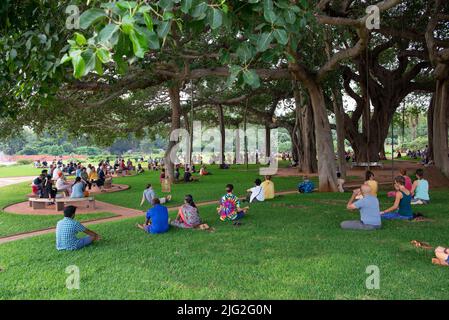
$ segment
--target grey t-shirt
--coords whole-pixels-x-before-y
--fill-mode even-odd
[[[377,198],[371,195],[367,195],[361,199],[355,202],[354,205],[356,208],[360,210],[361,220],[364,224],[370,225],[381,226],[381,217],[380,213],[379,202]]]
[[[149,188],[144,190],[143,194],[145,198],[148,202],[151,206],[152,205],[152,201],[156,196],[154,190],[151,188]]]

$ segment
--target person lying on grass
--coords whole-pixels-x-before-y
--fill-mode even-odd
[[[199,213],[199,211],[195,203],[194,203],[192,195],[186,195],[184,200],[184,204],[179,208],[178,214],[175,220],[171,221],[170,224],[175,227],[184,228],[194,228],[198,226],[202,223]]]
[[[157,197],[153,188],[151,184],[148,184],[146,188],[143,192],[143,193],[140,205],[141,206],[143,205],[146,200],[151,206],[154,198],[158,198]],[[163,204],[164,204],[170,201],[172,197],[170,196],[172,195],[169,195],[166,197],[159,198],[160,203]]]
[[[79,222],[74,220],[76,211],[76,207],[72,206],[67,206],[64,210],[64,218],[57,223],[56,230],[56,246],[57,250],[77,250],[89,245],[93,242],[101,240],[101,237],[96,233],[88,229]],[[82,238],[77,238],[77,233],[82,232],[87,234],[87,236]]]
[[[411,191],[413,196],[412,203],[413,204],[429,204],[430,200],[429,193],[429,184],[427,180],[423,178],[424,174],[424,173],[423,169],[418,169],[417,168],[416,173],[417,180],[414,181]]]
[[[378,198],[372,195],[372,191],[370,185],[365,184],[359,189],[354,190],[350,199],[347,204],[347,210],[360,210],[360,220],[347,221],[341,222],[341,228],[348,230],[373,230],[381,228],[381,219]],[[355,201],[360,194],[364,197],[359,200]]]
[[[262,183],[261,186],[264,191],[264,199],[266,200],[273,199],[275,194],[275,191],[274,184],[271,180],[271,176],[267,175],[266,177],[265,175],[265,179]]]
[[[447,266],[449,266],[449,249],[441,246],[437,246],[434,251],[436,257],[431,259],[432,263],[436,265]],[[414,246],[428,250],[433,250],[432,246],[431,246],[427,243],[418,241],[416,240],[411,241],[411,242]]]
[[[262,202],[265,200],[264,195],[264,191],[262,187],[261,186],[261,180],[257,178],[254,183],[256,185],[255,186],[251,188],[246,190],[247,192],[246,202],[247,201],[251,202],[249,203],[258,202]]]
[[[395,200],[393,206],[381,212],[382,219],[390,220],[395,219],[409,220],[413,219],[413,213],[411,205],[412,194],[405,186],[405,178],[402,176],[397,176],[394,181],[394,188],[396,191]]]
[[[220,216],[220,221],[233,221],[238,220],[244,217],[247,212],[249,208],[248,207],[242,208],[240,206],[240,201],[237,196],[233,194],[233,188],[234,188],[232,184],[227,184],[226,187],[226,193],[220,200],[220,204],[217,211]]]
[[[157,198],[153,198],[152,203],[153,207],[148,210],[146,214],[146,219],[145,224],[137,224],[136,226],[146,232],[153,234],[166,233],[169,229],[169,224],[168,209],[160,204],[160,200]]]

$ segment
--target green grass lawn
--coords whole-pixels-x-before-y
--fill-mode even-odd
[[[213,174],[201,177],[197,174],[193,175],[200,178],[200,182],[184,183],[180,183],[172,185],[172,191],[173,201],[170,205],[181,204],[186,194],[192,194],[195,201],[219,200],[224,193],[226,184],[231,183],[235,186],[235,193],[240,196],[246,195],[246,190],[252,187],[256,178],[264,179],[259,174],[257,166],[251,165],[247,171],[245,165],[231,167],[229,170],[221,170],[214,166],[208,166],[208,170]],[[166,195],[161,192],[161,185],[159,179],[160,172],[151,171],[147,171],[143,174],[134,176],[115,178],[114,183],[126,184],[132,187],[128,190],[115,193],[97,195],[96,199],[123,206],[138,209],[141,199],[143,191],[148,183],[152,184],[156,192],[159,197]],[[288,190],[295,190],[298,184],[302,179],[299,177],[274,177],[273,181],[275,185],[276,192]],[[318,179],[313,179],[316,184]]]
[[[4,166],[0,166],[0,178],[11,177],[32,176],[36,175],[37,176],[43,170],[41,169],[35,168],[30,164],[28,165],[16,165]]]
[[[55,226],[56,222],[61,219],[61,216],[52,216],[18,215],[7,213],[1,210],[8,205],[26,200],[26,196],[30,191],[30,187],[28,182],[25,182],[0,188],[0,237],[6,236],[19,233],[36,230],[43,229],[50,227]],[[114,216],[114,214],[108,213],[98,213],[94,214],[79,215],[77,219],[81,221]]]
[[[408,242],[413,239],[425,240],[435,244],[448,244],[447,190],[433,192],[432,204],[419,209],[435,221],[421,222],[385,221],[383,229],[375,232],[340,231],[339,224],[344,219],[355,219],[357,215],[344,210],[348,194],[319,194],[282,196],[273,201],[252,205],[250,213],[242,222],[243,226],[235,227],[228,223],[219,222],[213,206],[200,208],[200,212],[204,220],[217,230],[213,233],[190,230],[174,230],[162,235],[148,235],[135,228],[134,224],[142,219],[137,218],[97,225],[92,228],[103,236],[103,241],[78,252],[57,252],[53,234],[0,245],[0,298],[7,299],[305,299],[449,299],[447,280],[449,269],[430,265],[431,255],[414,248]],[[68,290],[65,286],[66,277],[65,268],[74,264],[80,268],[80,290]],[[380,290],[369,290],[365,288],[366,268],[374,264],[380,268]],[[381,197],[385,208],[387,198]]]

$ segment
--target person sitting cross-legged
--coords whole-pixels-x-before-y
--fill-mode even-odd
[[[220,200],[220,204],[217,210],[221,221],[233,221],[238,220],[244,217],[247,212],[248,208],[240,208],[240,201],[238,197],[233,194],[233,188],[234,188],[232,184],[227,184],[226,187],[226,193]]]
[[[198,226],[202,223],[197,206],[196,206],[191,195],[186,195],[184,200],[184,204],[179,208],[177,218],[169,223],[175,227],[188,229],[190,228],[194,228]]]
[[[308,176],[304,176],[303,178],[303,182],[301,182],[298,186],[298,191],[301,193],[311,193],[313,192],[315,187],[313,182],[310,180],[309,180]]]
[[[56,230],[56,246],[57,250],[77,250],[82,248],[90,244],[95,241],[101,240],[101,237],[96,233],[88,229],[79,222],[74,220],[76,211],[76,207],[72,206],[67,206],[64,210],[64,218],[57,223]],[[77,238],[77,233],[83,232],[88,235],[82,238]]]
[[[381,219],[380,214],[379,203],[378,198],[372,195],[372,191],[370,185],[365,184],[359,189],[354,190],[350,199],[347,204],[347,209],[350,210],[356,210],[356,209],[360,211],[360,220],[349,221],[345,221],[341,223],[341,228],[348,230],[367,230],[365,231],[373,230],[381,228]],[[355,201],[360,194],[364,196],[359,200]]]
[[[265,200],[264,195],[264,191],[262,187],[261,188],[261,183],[262,183],[260,179],[256,179],[254,183],[255,183],[255,186],[247,190],[247,196],[246,201],[249,201],[250,203],[257,202],[262,202]]]
[[[137,227],[149,233],[153,234],[166,233],[169,229],[169,222],[168,211],[167,207],[161,205],[159,198],[153,198],[152,203],[153,207],[148,210],[146,214],[146,220],[144,225],[138,224],[137,223]]]
[[[412,194],[405,186],[405,180],[403,176],[397,176],[394,181],[394,187],[396,191],[394,205],[380,213],[381,214],[382,219],[389,220],[396,219],[409,220],[413,219],[413,213],[411,205]]]
[[[413,204],[429,204],[430,200],[429,191],[429,184],[427,180],[423,178],[424,174],[424,173],[423,169],[418,169],[417,168],[416,173],[417,180],[414,181],[412,187],[411,191],[413,196],[412,203]]]
[[[73,198],[83,198],[84,196],[84,184],[82,181],[81,177],[76,177],[75,182],[72,186],[72,191],[70,197]]]
[[[194,182],[198,181],[198,179],[193,177],[191,173],[189,168],[186,168],[185,170],[183,179],[185,183]]]

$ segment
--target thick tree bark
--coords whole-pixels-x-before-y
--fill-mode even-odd
[[[220,134],[221,138],[220,143],[220,153],[221,151],[220,158],[220,164],[226,163],[225,162],[225,131],[224,114],[222,105],[217,105],[218,118],[219,122]]]
[[[271,153],[271,129],[269,125],[266,125],[265,128],[265,153],[266,161],[268,162],[270,161]]]
[[[429,159],[434,160],[434,153],[433,132],[433,122],[434,112],[435,94],[434,94],[431,99],[428,110],[427,118],[428,136],[428,145]]]
[[[177,129],[180,129],[181,123],[180,117],[181,117],[180,92],[180,84],[177,82],[173,82],[168,89],[172,111],[171,122],[171,132]],[[174,180],[174,164],[171,159],[170,154],[173,148],[178,142],[176,141],[169,141],[169,143],[165,155],[165,163],[166,175],[172,183]]]
[[[447,79],[437,81],[436,90],[434,98],[433,123],[433,142],[434,148],[433,153],[436,167],[440,169],[443,174],[449,177],[449,159],[448,154],[449,150],[448,145],[448,131],[447,118],[449,106],[449,80]]]
[[[297,127],[298,133],[298,143],[300,147],[299,153],[300,157],[299,170],[304,173],[310,174],[311,173],[316,173],[318,168],[317,161],[316,146],[316,142],[314,128],[314,120],[312,107],[307,104],[302,105],[302,97],[299,89],[295,88],[294,93],[296,108],[296,114],[298,123]]]
[[[337,143],[338,166],[342,177],[345,178],[346,176],[346,170],[345,147],[345,140],[344,117],[344,113],[342,97],[340,89],[333,88],[332,93],[333,101],[333,105],[336,123]]]
[[[313,110],[313,115],[315,128],[316,146],[318,157],[319,192],[336,192],[337,190],[336,170],[335,155],[330,125],[325,104],[324,93],[322,87],[314,81],[308,81],[305,85],[308,90]]]

